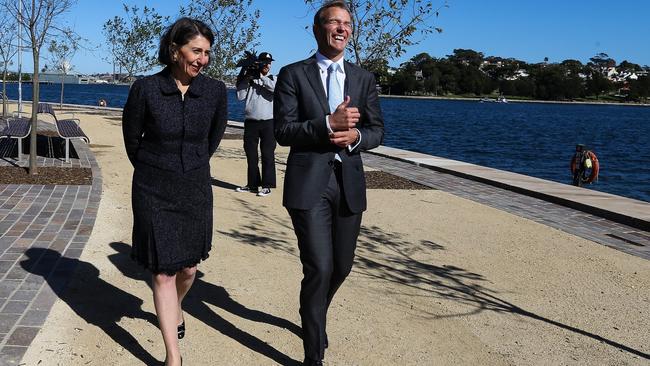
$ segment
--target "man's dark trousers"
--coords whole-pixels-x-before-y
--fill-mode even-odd
[[[362,213],[352,214],[343,199],[340,162],[332,161],[332,172],[326,190],[322,194],[316,206],[308,210],[288,209],[298,241],[304,277],[301,284],[300,301],[300,311],[303,329],[303,343],[306,357],[316,360],[324,359],[324,345],[326,334],[326,316],[331,300],[351,270],[362,217]]]
[[[246,119],[244,123],[244,149],[247,160],[247,186],[254,189],[260,186],[267,188],[276,188],[275,160],[274,153],[276,146],[276,141],[274,136],[273,123],[273,119],[265,120],[258,120]],[[260,171],[258,165],[259,161],[258,148],[258,142],[260,146],[262,165],[262,173],[260,176]]]

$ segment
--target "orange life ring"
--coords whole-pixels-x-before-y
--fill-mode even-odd
[[[585,154],[591,161],[592,165],[590,175],[584,181],[584,183],[591,183],[597,181],[599,172],[599,162],[596,154],[589,150]],[[575,174],[577,168],[580,163],[580,157],[574,155],[571,161],[570,167],[572,175]]]

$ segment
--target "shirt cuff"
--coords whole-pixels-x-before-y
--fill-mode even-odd
[[[330,115],[326,115],[326,125],[328,132],[328,134],[332,134],[334,132],[331,127],[330,124],[329,119]]]
[[[356,129],[358,133],[358,137],[357,139],[353,145],[348,145],[348,151],[351,152],[358,147],[361,141],[361,133],[359,129],[355,128],[355,131]]]

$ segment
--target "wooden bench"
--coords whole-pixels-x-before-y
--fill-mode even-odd
[[[37,113],[49,114],[53,117],[58,135],[65,140],[65,161],[69,163],[69,144],[71,139],[79,139],[89,144],[89,139],[79,125],[80,119],[74,118],[74,114],[71,114],[73,118],[68,118],[59,120],[57,117],[51,104],[45,103],[38,103]]]
[[[29,136],[31,129],[31,121],[29,118],[17,117],[11,117],[6,120],[6,124],[0,133],[0,138],[12,138],[17,139],[18,143],[18,161],[21,161],[22,157],[22,139]]]

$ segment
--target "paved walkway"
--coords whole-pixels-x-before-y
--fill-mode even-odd
[[[613,221],[588,213],[547,201],[457,176],[452,174],[442,173],[425,167],[372,154],[364,154],[364,163],[369,166],[400,176],[407,178],[418,183],[438,189],[511,213],[572,234],[646,259],[650,259],[650,234],[646,231]]]
[[[73,261],[60,260],[61,256],[74,259],[79,258],[92,230],[100,200],[102,180],[100,170],[94,157],[84,143],[72,142],[79,156],[66,165],[60,158],[43,158],[39,164],[50,166],[77,166],[93,168],[93,186],[0,185],[0,297],[0,365],[17,364],[43,324],[52,306],[74,271]],[[650,235],[646,231],[533,197],[443,172],[367,152],[363,158],[368,166],[511,213],[646,259],[650,259]],[[50,257],[30,258],[30,249],[52,249],[56,255]],[[0,163],[4,165],[17,165],[16,159],[5,158]],[[239,129],[228,128],[228,133],[242,133]]]
[[[101,196],[102,179],[100,170],[93,155],[84,143],[73,141],[75,153],[67,164],[62,154],[57,153],[62,146],[51,146],[53,139],[48,139],[51,153],[38,158],[38,166],[83,167],[92,168],[93,186],[35,185],[0,185],[0,365],[17,364],[40,329],[58,297],[56,293],[64,289],[75,269],[69,262],[59,261],[59,256],[30,258],[30,252],[43,253],[42,249],[49,249],[67,258],[79,258],[93,228]],[[0,166],[26,166],[29,160],[23,157],[22,162],[17,161],[15,139],[2,139],[0,150],[14,154],[0,159]],[[53,131],[53,124],[40,123],[39,130]]]

